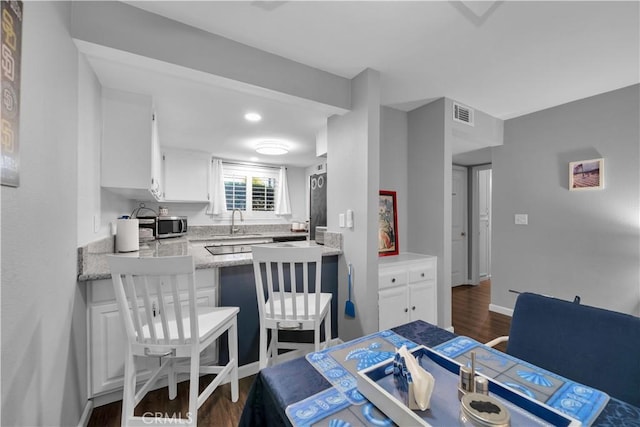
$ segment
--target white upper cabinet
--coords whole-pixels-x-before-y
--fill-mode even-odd
[[[101,149],[101,186],[133,199],[144,200],[153,200],[158,198],[153,196],[154,192],[160,195],[158,186],[159,156],[154,156],[153,145],[158,143],[157,130],[154,131],[152,98],[148,96],[120,91],[107,88],[103,88],[103,129]]]
[[[211,155],[206,152],[176,149],[170,148],[163,148],[163,180],[164,202],[208,202],[209,198],[209,179],[211,159]]]

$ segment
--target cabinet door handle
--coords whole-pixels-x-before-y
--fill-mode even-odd
[[[423,273],[425,272],[421,273],[421,277],[425,277],[425,273]]]
[[[412,310],[414,310],[415,312],[416,307],[414,306],[412,306]]]
[[[391,283],[395,283],[396,281],[395,277],[394,279],[393,277],[391,280]]]
[[[404,311],[406,314],[408,312],[408,308],[405,308]]]

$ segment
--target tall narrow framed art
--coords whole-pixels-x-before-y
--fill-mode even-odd
[[[398,241],[397,208],[396,192],[392,191],[380,190],[379,196],[378,225],[378,251],[380,256],[398,255],[399,251]]]

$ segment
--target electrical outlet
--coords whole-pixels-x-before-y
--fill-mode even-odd
[[[528,225],[528,214],[515,214],[515,224],[518,225]]]

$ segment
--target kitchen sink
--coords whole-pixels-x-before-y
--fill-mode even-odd
[[[219,246],[205,246],[205,250],[206,249],[213,255],[218,255],[240,253],[246,253],[251,252],[251,245],[221,245]]]
[[[220,255],[242,253],[250,253],[252,245],[259,245],[272,243],[289,242],[283,244],[287,246],[299,246],[301,242],[295,242],[299,240],[306,240],[306,235],[295,236],[265,237],[259,238],[260,234],[238,234],[231,238],[211,239],[203,242],[205,248],[213,255]]]
[[[258,239],[250,239],[242,238],[232,240],[228,239],[210,242],[211,243],[204,247],[213,255],[241,253],[247,253],[251,252],[251,246],[254,245],[272,243],[273,239],[268,238]]]

